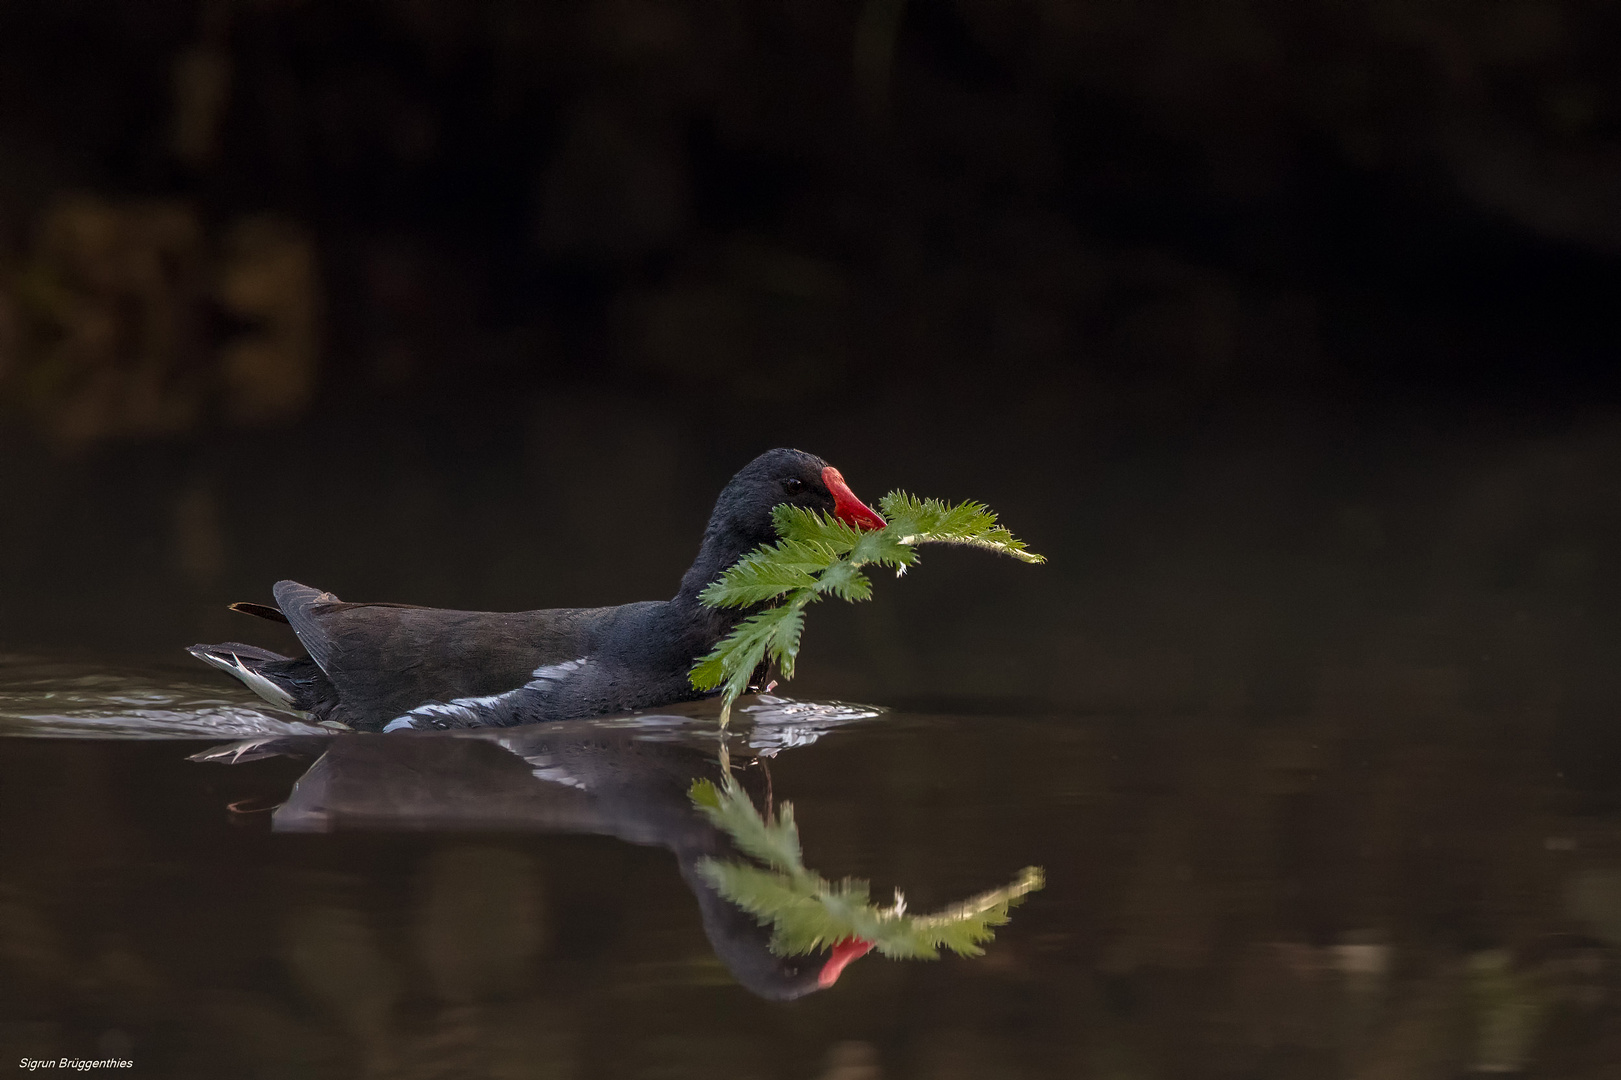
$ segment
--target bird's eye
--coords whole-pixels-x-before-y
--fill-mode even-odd
[[[782,486],[785,492],[791,495],[795,495],[803,491],[806,485],[802,480],[795,478],[789,478],[782,481]]]

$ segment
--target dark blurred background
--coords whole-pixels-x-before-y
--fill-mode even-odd
[[[1051,879],[977,964],[863,964],[795,1012],[744,1000],[718,968],[666,853],[587,837],[257,836],[296,768],[192,766],[174,744],[3,740],[0,1041],[29,1056],[127,1054],[169,1076],[239,1076],[694,1075],[935,1078],[1457,1076],[1610,1077],[1621,1054],[1621,663],[1621,376],[1615,364],[1621,261],[1621,5],[1569,0],[0,0],[0,669],[115,674],[24,684],[10,712],[53,712],[57,690],[151,711],[158,662],[246,696],[179,650],[197,640],[294,647],[284,629],[226,612],[289,576],[354,599],[505,610],[670,596],[725,479],[762,449],[793,444],[831,459],[868,502],[890,489],[987,502],[1050,563],[1039,568],[947,549],[864,605],[822,604],[810,620],[793,695],[878,702],[897,713],[777,761],[777,792],[802,810],[810,865],[908,887],[920,911],[1040,861]]]
[[[988,502],[1052,564],[1036,569],[948,551],[862,609],[818,611],[797,690],[844,697],[1024,699],[1092,708],[1289,715],[1485,709],[1543,721],[1607,715],[1621,699],[1616,673],[1621,411],[1612,328],[1621,237],[1621,11],[1595,0],[1189,3],[1059,0],[303,2],[292,0],[4,0],[0,29],[0,648],[173,656],[192,639],[280,639],[222,610],[292,576],[343,595],[484,609],[606,603],[671,594],[724,478],[761,449],[791,443],[829,457],[869,501],[891,488]]]

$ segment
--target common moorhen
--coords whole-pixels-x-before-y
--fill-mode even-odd
[[[351,603],[297,582],[281,581],[273,589],[277,607],[235,603],[233,609],[290,624],[309,657],[293,658],[241,643],[191,646],[188,652],[236,677],[273,705],[360,730],[499,726],[609,714],[706,696],[692,687],[687,674],[750,611],[704,607],[698,598],[703,589],[754,547],[777,539],[771,511],[781,503],[826,512],[862,530],[882,527],[885,521],[856,497],[837,470],[815,455],[788,448],[763,453],[738,472],[719,495],[698,554],[673,599],[585,609],[552,609],[513,613],[471,612],[384,603]]]

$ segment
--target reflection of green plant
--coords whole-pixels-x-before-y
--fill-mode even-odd
[[[773,606],[747,618],[692,669],[689,677],[696,689],[709,690],[723,686],[722,725],[726,722],[731,704],[746,689],[753,674],[769,653],[785,680],[792,678],[803,629],[805,606],[830,593],[850,602],[870,599],[871,583],[858,568],[869,563],[895,567],[898,575],[918,562],[917,544],[940,543],[974,546],[1034,563],[1045,562],[1011,534],[982,503],[967,502],[952,507],[933,499],[918,499],[897,490],[879,501],[888,526],[864,532],[828,516],[786,505],[777,506],[772,515],[781,540],[755,549],[703,591],[701,601],[709,607],[748,607],[772,601]]]
[[[928,915],[907,915],[903,895],[897,890],[893,906],[881,908],[870,903],[868,882],[849,879],[833,885],[804,866],[791,804],[782,803],[776,816],[762,816],[730,775],[720,786],[704,780],[695,781],[689,793],[694,805],[718,827],[727,833],[741,851],[765,864],[769,869],[739,861],[703,860],[698,867],[705,880],[725,898],[773,926],[770,949],[778,955],[804,955],[852,938],[872,943],[879,952],[892,958],[936,959],[942,947],[965,957],[982,954],[981,944],[994,938],[994,928],[1009,921],[1009,908],[1045,883],[1041,868],[1027,866],[1012,884],[971,898]]]

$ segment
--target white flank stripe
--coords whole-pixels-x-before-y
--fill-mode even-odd
[[[574,674],[587,662],[583,658],[559,664],[537,668],[532,674],[532,679],[523,687],[496,695],[452,699],[449,703],[430,701],[418,706],[384,726],[383,732],[414,729],[413,718],[471,721],[476,727],[482,719],[481,710],[492,709],[525,690],[544,690]]]

